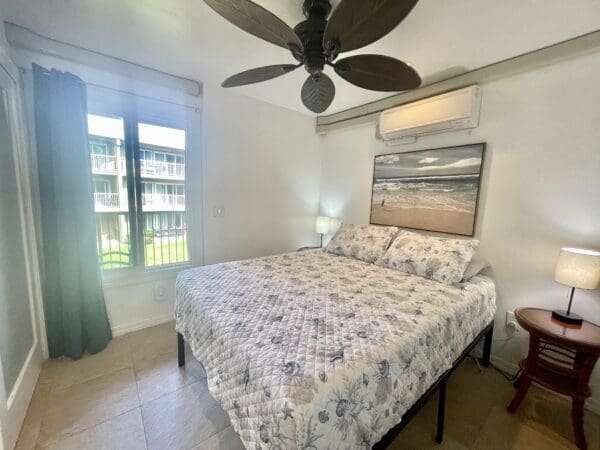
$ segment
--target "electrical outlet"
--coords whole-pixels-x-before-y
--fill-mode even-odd
[[[163,284],[155,284],[153,287],[153,295],[154,301],[158,302],[162,302],[167,300],[167,289],[165,285]]]
[[[505,327],[511,329],[516,332],[520,331],[521,328],[516,320],[515,316],[514,311],[506,311],[506,316]]]

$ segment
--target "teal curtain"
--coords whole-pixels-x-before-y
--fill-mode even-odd
[[[43,259],[43,287],[44,309],[50,357],[67,356],[78,360],[85,352],[96,353],[104,349],[112,337],[103,294],[101,276],[96,246],[95,215],[93,208],[92,183],[88,144],[87,121],[87,96],[85,84],[74,75],[33,65],[35,112]]]

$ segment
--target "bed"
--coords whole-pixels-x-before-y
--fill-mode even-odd
[[[479,275],[456,287],[317,249],[268,257],[195,268],[179,273],[176,284],[176,329],[179,334],[180,364],[184,364],[183,339],[189,343],[193,354],[205,367],[210,392],[228,414],[232,424],[246,448],[359,449],[383,446],[392,439],[439,385],[443,390],[449,374],[479,340],[485,337],[485,358],[488,363],[495,310],[495,286],[490,278]],[[442,420],[444,395],[440,395],[440,416]],[[438,425],[438,440],[443,430],[443,420]]]

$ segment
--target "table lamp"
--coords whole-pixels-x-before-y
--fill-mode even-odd
[[[323,235],[327,235],[330,231],[331,219],[328,217],[322,216],[318,216],[316,220],[316,224],[315,229],[317,234],[318,232],[321,236],[321,248],[323,245]]]
[[[580,324],[584,321],[582,317],[571,312],[572,302],[575,288],[586,289],[596,289],[600,284],[600,252],[591,250],[572,248],[562,248],[556,265],[555,274],[555,280],[560,283],[565,285],[571,287],[568,307],[566,311],[562,310],[555,310],[551,313],[553,318],[562,322],[572,324]]]

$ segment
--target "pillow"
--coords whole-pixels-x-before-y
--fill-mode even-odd
[[[342,224],[340,228],[326,247],[327,252],[343,256],[350,257],[367,262],[373,263],[384,255],[391,241],[398,231],[396,227],[373,226],[373,225],[362,226],[350,224]]]
[[[381,260],[381,264],[385,267],[424,277],[436,281],[447,284],[460,283],[463,279],[465,271],[473,256],[479,247],[479,241],[473,240],[449,239],[423,235],[406,231],[401,231]]]
[[[466,269],[462,280],[468,280],[482,272],[485,268],[491,267],[487,260],[482,257],[478,251],[473,257]]]

